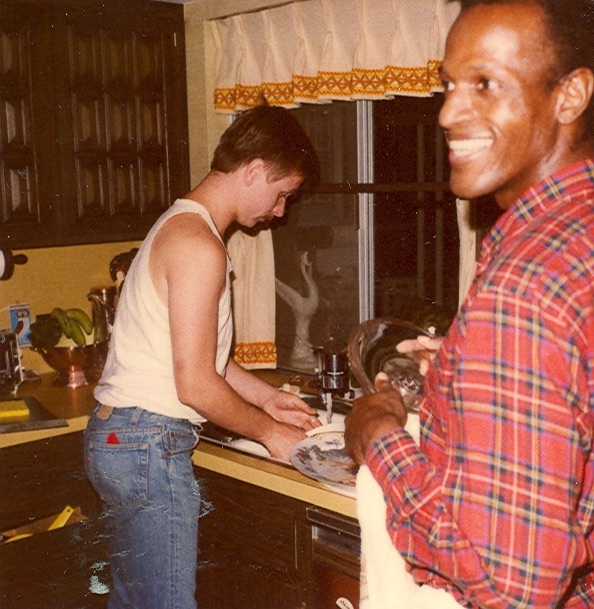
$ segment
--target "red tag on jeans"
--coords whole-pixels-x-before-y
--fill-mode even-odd
[[[106,441],[107,444],[120,444],[119,440],[117,436],[117,435],[113,432],[109,434]]]

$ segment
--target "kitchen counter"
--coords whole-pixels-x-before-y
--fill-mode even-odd
[[[196,466],[266,489],[351,517],[356,518],[356,502],[354,498],[336,492],[297,471],[290,465],[243,453],[228,447],[217,446],[202,440],[193,454],[193,461]],[[68,423],[68,427],[61,427],[0,434],[0,448],[7,447],[83,430],[94,407],[93,385],[73,389],[66,387],[56,387],[51,384],[56,377],[55,373],[43,374],[40,382],[22,384],[16,397],[35,397],[46,409],[59,418],[65,419]],[[272,380],[276,380],[272,371],[268,376]]]
[[[21,385],[15,398],[32,397],[37,399],[43,407],[58,418],[67,420],[69,426],[18,432],[0,433],[0,449],[29,442],[83,430],[86,426],[90,414],[94,406],[93,389],[92,385],[85,386],[74,389],[66,387],[59,387],[52,384],[58,373],[49,373],[41,375],[41,382],[28,382]]]

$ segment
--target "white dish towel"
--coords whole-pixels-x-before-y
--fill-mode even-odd
[[[477,262],[477,231],[472,225],[471,217],[472,213],[472,208],[476,203],[467,200],[457,199],[456,202],[460,246],[459,253],[460,258],[459,269],[459,305],[461,305],[465,298],[476,272]]]
[[[360,609],[460,609],[461,607],[450,594],[445,591],[418,585],[406,569],[405,562],[392,543],[386,527],[386,505],[382,489],[372,475],[367,466],[360,466],[356,481],[357,503],[357,513],[361,530],[361,580]],[[406,429],[418,443],[419,425],[418,415],[409,415]]]
[[[275,338],[276,308],[274,253],[271,230],[260,230],[256,235],[250,235],[237,229],[227,241],[227,248],[233,269],[233,312],[235,337],[234,359],[246,369],[259,368],[276,368],[277,360]]]

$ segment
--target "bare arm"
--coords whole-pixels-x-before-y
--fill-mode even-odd
[[[231,358],[227,369],[226,380],[245,400],[257,406],[272,416],[275,420],[297,426],[307,431],[321,425],[317,415],[317,411],[306,403],[297,395],[276,389],[266,382],[258,378],[244,369]]]
[[[151,276],[159,296],[168,306],[176,387],[180,401],[194,409],[207,419],[225,428],[263,443],[275,458],[288,460],[291,447],[305,436],[305,432],[298,427],[277,421],[263,410],[247,402],[215,369],[217,342],[218,306],[220,296],[225,285],[226,269],[226,251],[200,217],[184,213],[166,223],[156,236],[151,250],[150,265]]]

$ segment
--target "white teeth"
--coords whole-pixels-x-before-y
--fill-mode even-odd
[[[469,154],[478,150],[492,145],[492,138],[472,138],[474,139],[455,140],[451,140],[447,143],[452,151],[458,154]]]

